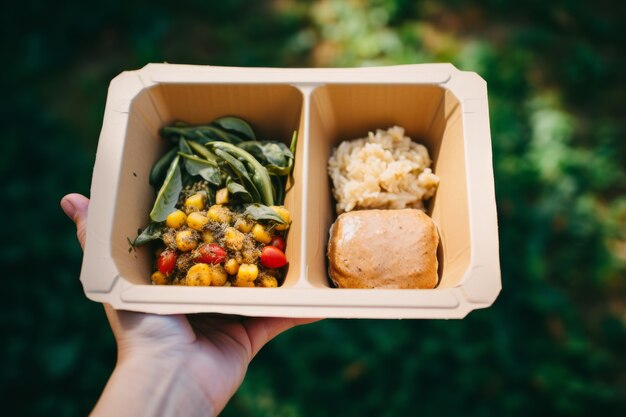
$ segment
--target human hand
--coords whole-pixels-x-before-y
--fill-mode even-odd
[[[279,334],[295,326],[317,321],[314,319],[276,318],[237,318],[213,314],[173,315],[165,316],[117,310],[105,304],[105,311],[117,342],[118,356],[116,367],[92,415],[138,416],[175,415],[217,415],[225,406],[242,382],[250,361],[266,343]],[[76,223],[79,244],[84,248],[89,199],[79,194],[69,194],[60,201],[65,214]]]

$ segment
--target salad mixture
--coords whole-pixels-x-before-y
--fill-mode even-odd
[[[288,262],[284,252],[291,214],[283,205],[285,195],[293,181],[292,174],[297,135],[294,131],[290,146],[278,141],[258,140],[251,126],[241,118],[228,116],[219,118],[205,125],[193,126],[179,121],[162,129],[160,135],[171,144],[171,148],[152,167],[149,182],[158,192],[150,217],[151,223],[132,241],[134,248],[149,243],[156,246],[156,258],[151,279],[157,285],[276,287],[282,284]]]

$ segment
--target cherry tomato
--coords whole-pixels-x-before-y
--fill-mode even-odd
[[[174,269],[176,265],[177,257],[177,251],[170,249],[166,249],[160,254],[158,258],[157,263],[158,270],[166,276],[170,274]]]
[[[227,254],[224,248],[223,249],[220,245],[213,243],[201,245],[197,250],[197,255],[194,261],[201,263],[214,264],[218,264],[225,261]]]
[[[269,268],[279,268],[287,264],[287,258],[282,250],[274,246],[265,246],[262,250],[260,261],[262,266]]]
[[[276,235],[277,236],[273,236],[269,244],[271,246],[272,246],[276,247],[282,251],[284,251],[285,247],[285,243],[284,239],[280,236]]]

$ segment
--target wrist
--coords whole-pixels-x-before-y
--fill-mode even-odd
[[[150,356],[124,355],[119,359],[102,395],[93,411],[94,416],[101,415],[105,416],[114,415],[121,417],[126,416],[169,416],[174,415],[197,416],[214,416],[215,412],[210,400],[204,391],[188,373],[183,358],[169,357],[156,358]]]

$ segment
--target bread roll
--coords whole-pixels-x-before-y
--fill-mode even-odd
[[[329,273],[332,280],[339,288],[363,288],[430,289],[436,287],[438,280],[437,250],[439,239],[433,220],[421,210],[413,209],[399,210],[370,210],[354,211],[341,214],[331,228],[328,249]]]

